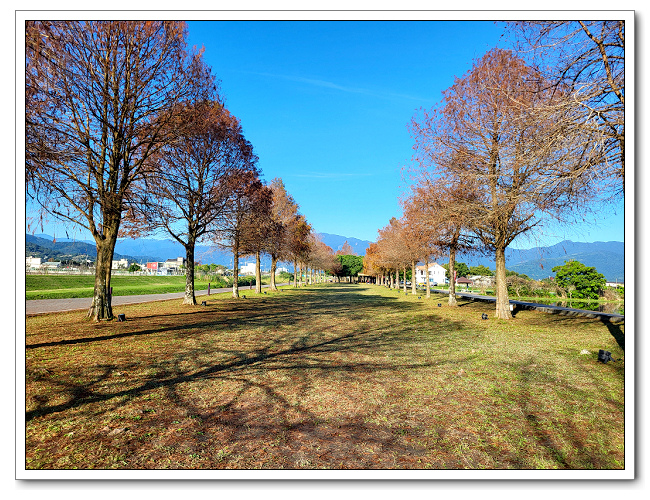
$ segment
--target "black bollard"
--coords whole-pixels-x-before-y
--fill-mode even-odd
[[[607,351],[605,351],[601,349],[599,352],[598,357],[598,361],[599,361],[603,363],[607,363],[609,361],[615,361],[615,359],[611,357],[611,352]]]

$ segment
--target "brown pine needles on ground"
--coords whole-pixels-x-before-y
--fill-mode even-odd
[[[481,312],[491,312],[492,305],[460,301],[460,307],[437,307],[438,298],[425,301],[376,286],[332,284],[236,299],[224,295],[210,297],[207,306],[181,306],[181,300],[121,307],[127,322],[91,322],[79,312],[26,318],[26,469],[620,469],[624,468],[624,353],[615,340],[624,336],[624,327],[589,319],[570,318],[530,311],[518,312],[514,320],[481,320]],[[617,361],[603,365],[597,361],[598,349],[608,349]]]

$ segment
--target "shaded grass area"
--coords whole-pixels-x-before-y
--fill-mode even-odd
[[[455,308],[377,287],[356,285],[326,285],[235,299],[224,295],[208,299],[208,306],[181,306],[179,301],[121,306],[129,321],[92,323],[76,312],[26,318],[26,467],[43,469],[94,468],[359,469],[417,468],[494,469],[614,469],[624,468],[624,352],[613,336],[624,336],[623,326],[606,325],[592,319],[569,318],[523,310],[511,321],[493,320],[489,304],[462,302]],[[598,349],[609,349],[617,361],[605,365],[597,362]],[[481,320],[482,311],[491,315],[488,321]]]

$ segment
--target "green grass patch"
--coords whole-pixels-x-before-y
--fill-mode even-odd
[[[26,275],[26,299],[84,298],[93,296],[94,283],[95,275]],[[116,275],[111,278],[111,284],[114,296],[151,294],[181,292],[185,290],[186,276],[132,276]],[[195,282],[195,290],[207,290],[208,282],[196,277]],[[212,289],[218,283],[212,282]]]
[[[47,299],[80,298],[92,297],[94,288],[94,275],[26,275],[26,300]],[[183,275],[173,276],[114,275],[111,279],[111,284],[114,296],[143,295],[152,294],[184,292],[187,278]],[[226,282],[224,278],[213,276],[206,276],[196,273],[194,284],[195,290],[207,290],[209,283],[212,289],[232,286],[232,281]],[[240,277],[239,282],[240,287],[249,287],[252,277]],[[263,276],[261,284],[268,284],[271,279],[267,276]]]
[[[624,467],[624,353],[613,336],[623,337],[625,326],[523,310],[511,321],[494,319],[492,305],[460,300],[459,307],[439,306],[437,296],[428,301],[375,286],[331,284],[257,295],[249,291],[238,301],[226,294],[209,298],[206,306],[182,306],[179,300],[119,307],[114,313],[126,313],[127,322],[91,322],[78,312],[26,317],[26,467],[32,469],[162,469],[303,469],[620,469]],[[596,361],[599,348],[611,351],[617,362],[605,364]],[[491,319],[480,320],[484,311]]]

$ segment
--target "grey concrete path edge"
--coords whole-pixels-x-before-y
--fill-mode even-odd
[[[92,303],[92,298],[72,298],[70,299],[53,299],[25,300],[26,316],[59,312],[65,312],[89,309]],[[112,306],[158,301],[170,300],[184,297],[184,292],[177,292],[173,293],[122,296],[113,296],[112,301]],[[232,292],[232,287],[226,288],[211,289],[209,293],[214,294]],[[207,290],[199,290],[194,292],[196,297],[207,295]],[[239,287],[240,293],[248,291],[249,287]],[[283,286],[287,285],[285,282],[276,286]],[[268,288],[270,285],[263,285],[263,288]]]

